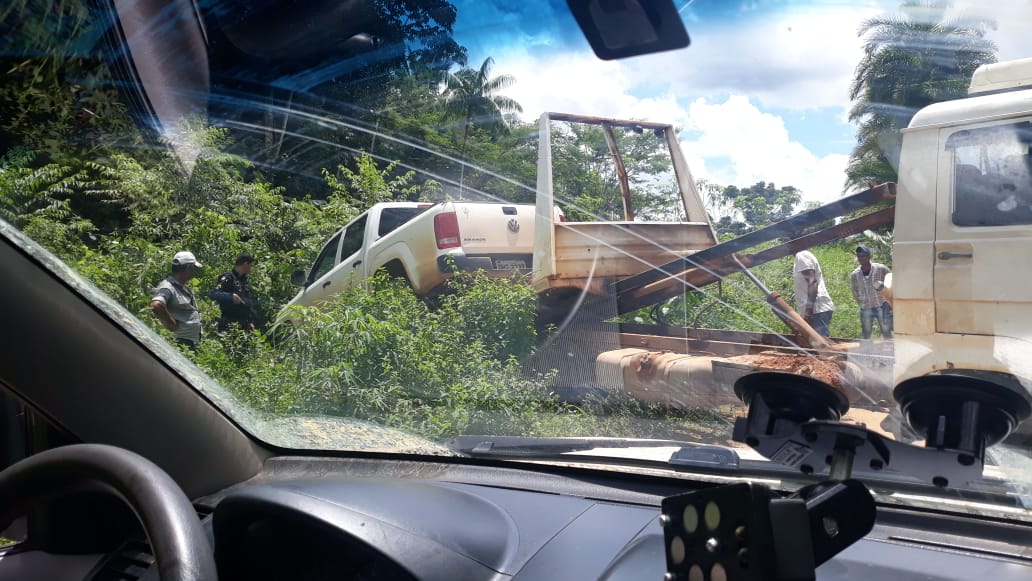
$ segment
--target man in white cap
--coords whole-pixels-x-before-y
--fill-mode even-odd
[[[201,320],[195,297],[185,284],[197,275],[198,270],[203,266],[190,251],[182,251],[175,254],[172,261],[172,273],[159,284],[151,301],[150,306],[155,315],[162,323],[165,328],[172,332],[178,342],[186,345],[195,350],[201,338]]]

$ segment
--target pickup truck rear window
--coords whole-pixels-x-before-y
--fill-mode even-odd
[[[412,207],[410,208],[387,208],[382,211],[378,231],[378,236],[383,236],[391,232],[412,219],[419,214],[425,211],[428,208]]]

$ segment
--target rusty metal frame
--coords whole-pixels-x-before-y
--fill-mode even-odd
[[[624,214],[624,219],[628,221],[634,221],[634,212],[628,177],[624,163],[610,123],[604,121],[601,125],[603,130],[607,144],[614,161],[622,197]]]
[[[764,242],[789,236],[796,236],[801,232],[822,222],[886,201],[895,201],[895,184],[887,183],[841,199],[812,210],[806,211],[774,224],[654,268],[639,274],[625,278],[612,284],[611,289],[618,295],[647,285],[701,266],[715,258],[728,256],[732,253],[740,252]]]
[[[622,313],[653,305],[681,294],[719,281],[728,275],[741,270],[730,254],[713,253],[708,260],[698,260],[699,254],[725,245],[719,245],[692,255],[695,266],[675,276],[631,290],[618,296],[618,310]],[[753,254],[738,255],[738,259],[747,267],[754,267],[830,241],[836,240],[874,228],[891,225],[894,220],[894,207],[890,206],[819,231],[794,238],[784,243]]]
[[[736,266],[729,256],[760,244],[778,238],[793,237],[789,242],[755,254],[741,256],[745,265],[751,267],[826,242],[842,238],[872,228],[892,224],[894,217],[894,208],[888,208],[803,236],[798,234],[820,223],[883,202],[895,202],[895,184],[880,185],[818,208],[797,215],[772,225],[703,250],[641,273],[612,283],[609,288],[617,296],[621,313],[654,304],[683,292],[685,286],[693,289],[714,282],[735,271]]]
[[[608,146],[615,163],[623,201],[625,221],[633,221],[635,213],[632,203],[627,173],[612,130],[615,127],[629,129],[637,132],[650,131],[665,140],[679,192],[683,210],[688,222],[707,222],[705,209],[702,204],[693,178],[681,151],[675,130],[671,124],[644,121],[615,119],[566,113],[548,112],[541,115],[544,120],[600,126],[604,131]],[[716,236],[711,227],[711,234],[715,240]],[[539,163],[539,173],[543,169]],[[539,175],[539,191],[541,187]],[[550,164],[547,169],[551,171]]]

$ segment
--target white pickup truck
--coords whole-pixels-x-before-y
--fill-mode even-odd
[[[324,246],[309,271],[298,270],[293,273],[292,282],[303,288],[279,315],[278,320],[288,319],[291,305],[316,305],[382,271],[407,280],[417,296],[428,296],[438,291],[455,270],[483,270],[494,276],[507,275],[515,271],[529,272],[532,265],[534,238],[534,205],[470,202],[446,202],[434,204],[403,202],[378,203],[335,233]]]

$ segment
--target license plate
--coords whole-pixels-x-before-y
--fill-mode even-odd
[[[505,270],[526,269],[526,262],[523,260],[495,260],[495,268],[499,270]]]

